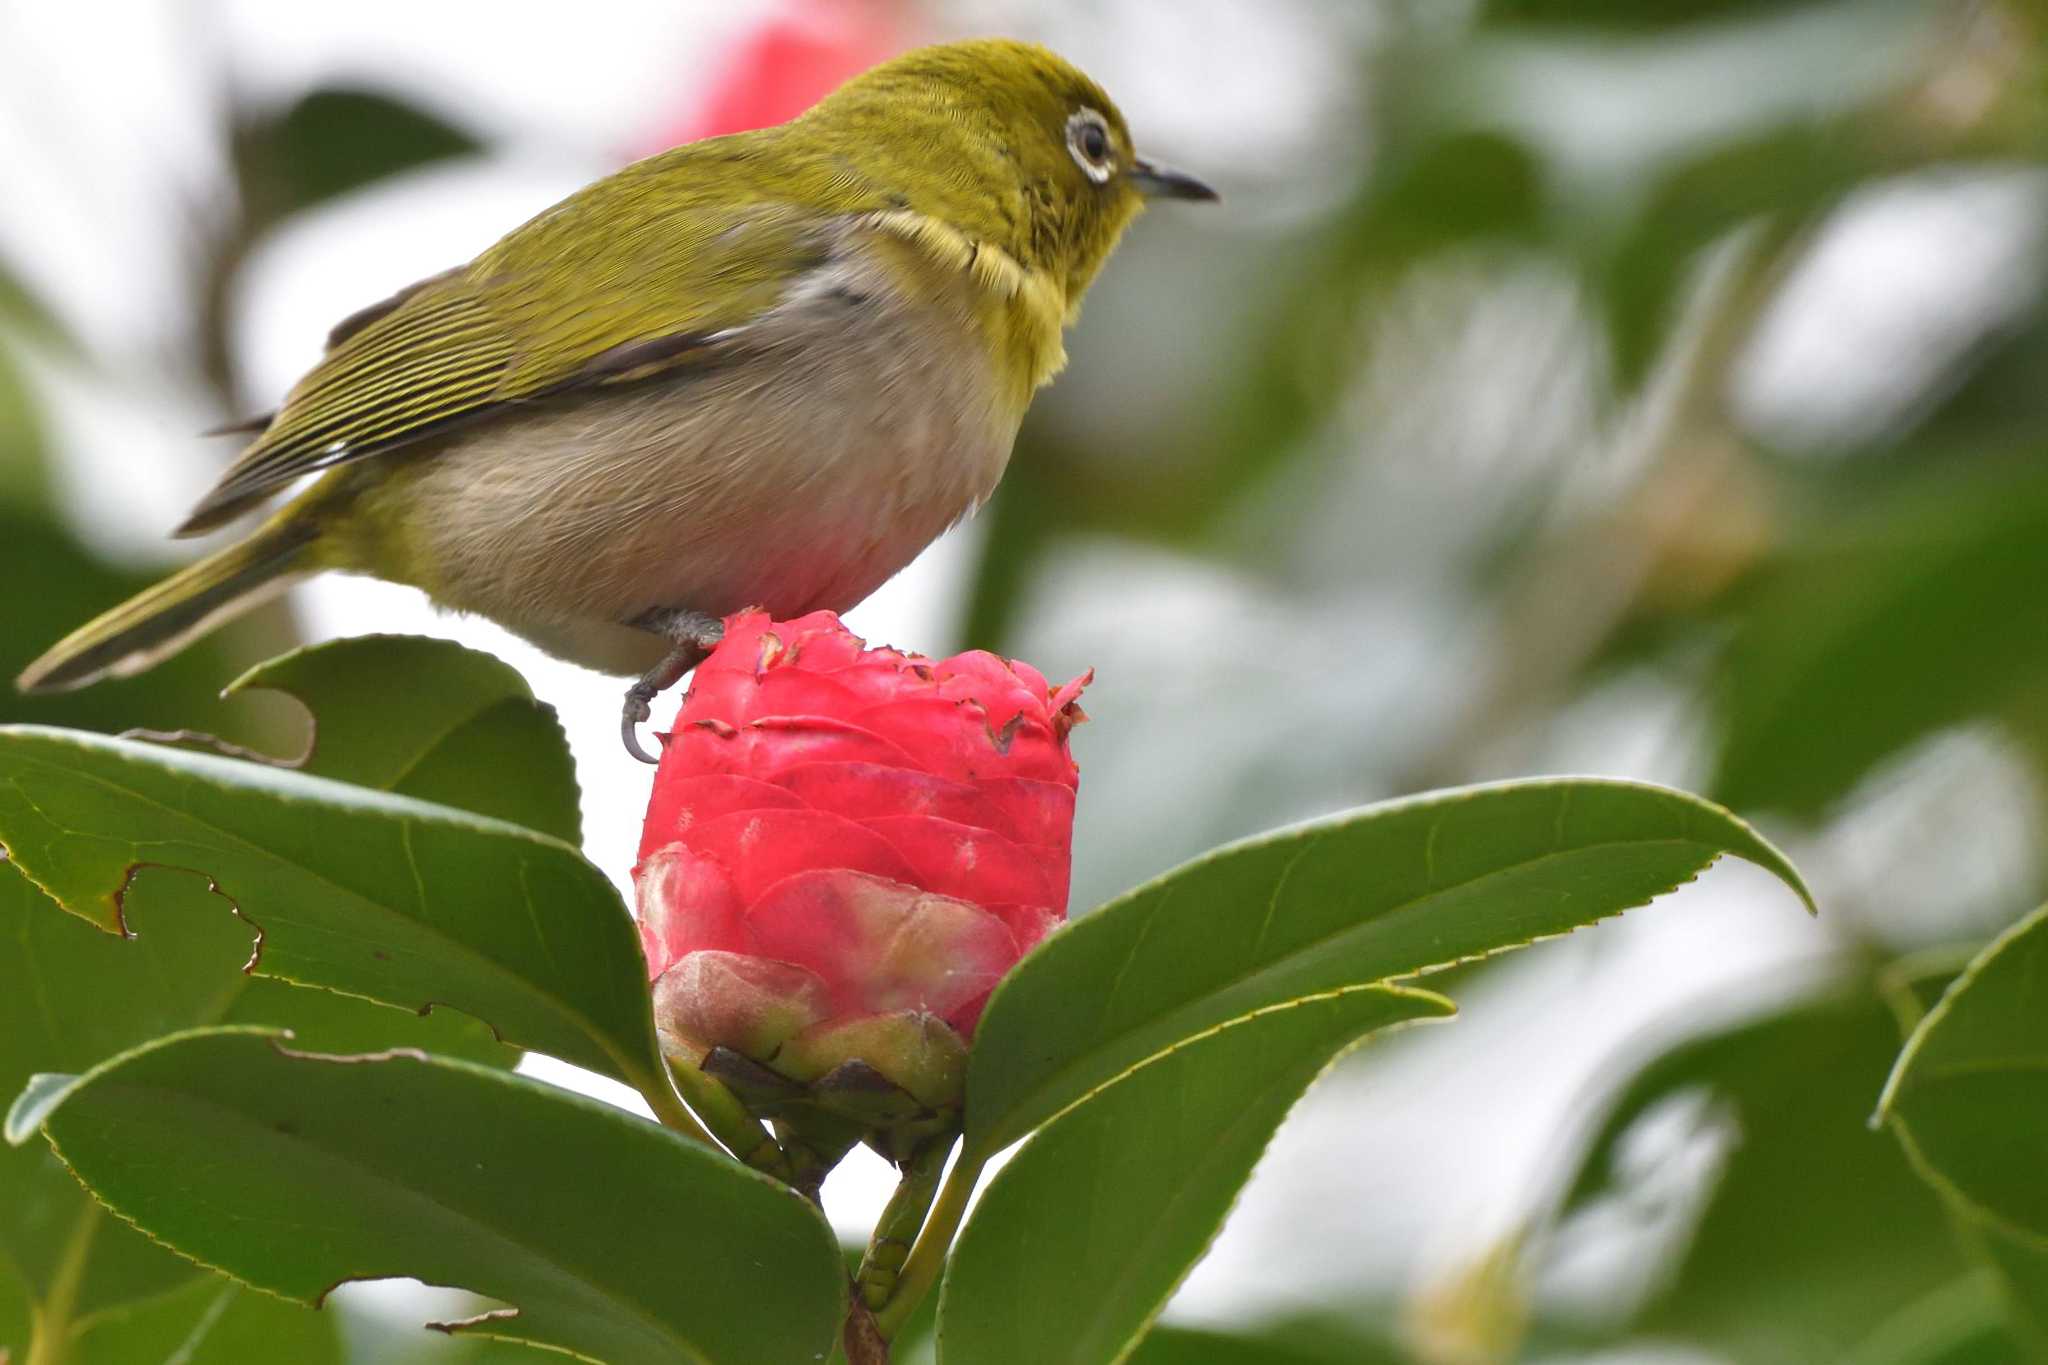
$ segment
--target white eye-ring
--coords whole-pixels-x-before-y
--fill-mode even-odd
[[[1091,181],[1097,184],[1106,183],[1116,171],[1113,141],[1103,114],[1089,108],[1082,108],[1071,115],[1066,124],[1067,145],[1071,155]]]

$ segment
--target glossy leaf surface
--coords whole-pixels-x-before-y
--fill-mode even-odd
[[[518,1053],[494,1040],[483,1024],[448,1010],[423,1016],[377,1004],[242,974],[249,936],[195,877],[162,871],[138,880],[131,921],[136,936],[123,940],[66,914],[15,870],[0,865],[0,978],[11,985],[0,993],[0,1089],[10,1100],[35,1072],[82,1071],[119,1052],[167,1032],[226,1022],[289,1027],[303,1046],[346,1051],[412,1046],[509,1068]],[[191,1278],[193,1269],[118,1221],[102,1216],[43,1143],[17,1149],[0,1146],[0,1255],[40,1298],[76,1239],[87,1244],[73,1313],[82,1317]]]
[[[126,1054],[77,1079],[33,1114],[17,1105],[11,1126],[40,1121],[52,1144],[100,1200],[181,1252],[264,1289],[316,1306],[339,1282],[401,1275],[472,1290],[518,1308],[482,1315],[458,1329],[559,1347],[611,1365],[811,1359],[828,1351],[841,1313],[844,1275],[836,1242],[817,1210],[786,1188],[651,1123],[536,1081],[420,1054],[342,1057],[292,1052],[275,1036],[245,1029],[181,1034]]]
[[[410,796],[524,825],[573,844],[581,843],[578,794],[571,755],[552,709],[537,701],[518,672],[493,656],[443,640],[410,636],[367,636],[303,648],[253,668],[227,688],[230,694],[268,688],[291,695],[310,711],[314,725],[300,771]]]
[[[1282,1118],[1333,1056],[1364,1035],[1403,1021],[1448,1015],[1451,1003],[1429,992],[1370,988],[1275,1009],[1188,1043],[1113,1085],[1047,1126],[994,1178],[963,1233],[947,1273],[938,1329],[941,1362],[1031,1361],[1091,1365],[1125,1358],[1168,1297],[1210,1244]]]
[[[1522,782],[1472,788],[1356,810],[1229,845],[1167,874],[1072,923],[1032,953],[996,991],[977,1032],[968,1078],[967,1135],[969,1150],[992,1153],[1174,1044],[1255,1011],[1311,995],[1406,976],[1557,935],[1647,902],[1689,880],[1725,852],[1759,863],[1807,896],[1790,864],[1754,831],[1721,808],[1667,788],[1587,779]]]
[[[0,839],[17,865],[70,911],[118,929],[127,885],[144,868],[179,868],[208,879],[257,935],[255,971],[416,1009],[445,1004],[486,1021],[506,1039],[609,1074],[645,1081],[659,1074],[641,957],[629,916],[604,876],[560,840],[464,812],[260,764],[81,734],[23,727],[0,730]]]

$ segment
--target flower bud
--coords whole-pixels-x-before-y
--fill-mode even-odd
[[[1032,668],[977,651],[938,661],[865,646],[829,612],[777,624],[758,611],[729,618],[723,643],[699,666],[657,770],[634,880],[662,1042],[674,1062],[710,1069],[766,1117],[815,1103],[867,1130],[956,1112],[972,1030],[996,982],[1066,914],[1076,770],[1066,747],[1084,677],[1055,690]]]

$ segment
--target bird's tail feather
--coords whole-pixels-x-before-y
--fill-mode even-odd
[[[310,522],[280,516],[245,539],[201,559],[72,632],[26,668],[15,683],[23,693],[76,689],[108,677],[125,677],[147,669],[216,626],[262,603],[317,568],[309,552],[318,532]]]

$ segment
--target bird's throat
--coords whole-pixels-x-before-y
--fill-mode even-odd
[[[1008,347],[1024,367],[1025,395],[1053,379],[1066,362],[1062,333],[1074,313],[1061,282],[1047,271],[1025,265],[1003,248],[977,239],[940,219],[905,208],[869,214],[861,221],[865,228],[910,245],[922,259],[943,269],[965,275],[992,311],[998,343]]]

